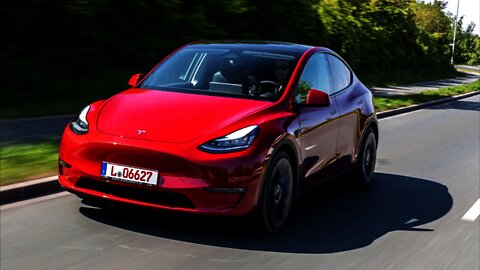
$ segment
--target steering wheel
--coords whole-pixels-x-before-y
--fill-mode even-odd
[[[263,93],[269,93],[269,92],[275,95],[277,95],[281,87],[282,86],[273,81],[269,80],[264,80],[259,82],[259,85],[262,90]],[[263,89],[262,85],[270,85],[274,88],[269,91],[265,91],[270,88],[271,87],[264,87],[267,88],[267,89]]]
[[[279,84],[276,83],[276,82],[268,80],[264,80],[259,82],[260,85],[265,84],[270,84],[274,86],[276,88],[278,88]]]

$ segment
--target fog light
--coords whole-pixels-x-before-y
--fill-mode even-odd
[[[71,168],[73,166],[69,164],[62,160],[59,160],[59,164],[63,167],[67,168]]]

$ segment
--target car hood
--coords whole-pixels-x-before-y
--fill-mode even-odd
[[[123,137],[144,140],[178,143],[191,141],[214,132],[232,122],[272,104],[271,102],[246,99],[214,96],[199,94],[175,92],[156,90],[131,89],[116,95],[107,101],[101,110],[97,119],[97,129],[102,133]]]

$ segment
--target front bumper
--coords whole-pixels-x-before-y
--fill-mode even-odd
[[[210,154],[202,152],[195,147],[195,143],[177,144],[172,144],[123,138],[90,131],[84,135],[77,135],[66,128],[63,135],[59,153],[59,182],[66,189],[82,197],[93,197],[117,202],[163,209],[187,212],[236,216],[248,214],[255,208],[258,198],[264,173],[265,153],[250,148],[241,152],[225,154]],[[103,161],[143,168],[153,169],[159,172],[159,182],[157,186],[146,186],[106,179],[100,177],[101,165]]]

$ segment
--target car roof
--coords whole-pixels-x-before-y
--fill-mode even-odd
[[[293,54],[300,55],[304,53],[308,50],[314,47],[314,46],[305,45],[285,42],[273,41],[255,41],[233,40],[229,40],[227,41],[224,40],[220,41],[205,41],[193,43],[187,47],[196,47],[201,48],[208,47],[214,49],[228,49],[251,50],[255,50],[283,52],[289,52]]]

